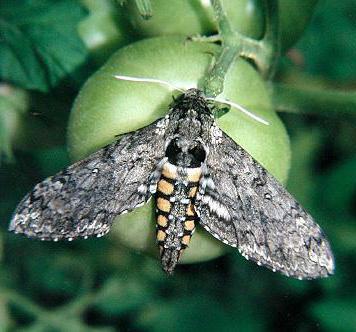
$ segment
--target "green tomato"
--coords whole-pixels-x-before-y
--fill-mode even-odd
[[[318,0],[279,0],[279,7],[280,17],[279,15],[280,25],[281,51],[284,52],[296,43],[302,35],[306,27],[310,20]]]
[[[148,37],[163,35],[179,34],[190,35],[207,35],[216,33],[217,29],[210,1],[200,0],[172,0],[168,1],[164,0],[151,0],[153,11],[153,16],[148,20],[143,19],[138,12],[134,2],[129,2],[128,8],[131,22],[134,28],[141,36]],[[281,45],[281,50],[285,51],[293,45],[300,37],[309,21],[318,0],[279,0],[279,10]],[[264,14],[264,7],[263,0],[222,0],[223,7],[234,29],[247,36],[252,38],[259,39],[263,36],[265,23]]]
[[[89,13],[88,17],[79,23],[78,28],[78,33],[85,44],[90,51],[92,56],[97,63],[102,64],[117,49],[129,43],[131,39],[128,26],[121,7],[115,5],[112,0],[81,0],[82,4],[88,9]]]
[[[38,102],[38,96],[35,98],[27,91],[5,83],[0,83],[0,165],[3,159],[11,161],[13,157],[13,150],[31,151],[35,149],[42,149],[64,144],[65,126],[68,121],[60,116],[52,118],[45,116],[38,116],[33,113],[32,105],[39,113],[42,109],[38,106],[42,103],[35,104],[34,98]],[[52,114],[54,109],[58,104],[52,101],[51,108]],[[43,115],[48,108],[48,103],[46,103],[46,108],[43,112]],[[51,119],[53,121],[44,121],[45,118]],[[62,103],[60,108],[63,109]]]
[[[151,0],[153,16],[147,20],[142,18],[134,2],[128,2],[127,6],[132,24],[134,28],[141,36],[150,37],[164,35],[180,34],[189,36],[199,34],[203,35],[215,33],[217,29],[211,4],[209,0]],[[225,10],[234,28],[240,32],[254,38],[259,38],[263,35],[264,24],[262,0],[223,0],[222,2]]]
[[[69,149],[73,159],[78,160],[114,140],[116,136],[142,127],[165,115],[172,100],[172,92],[160,84],[123,81],[113,78],[118,74],[138,77],[155,78],[167,81],[176,86],[185,89],[197,86],[210,66],[213,54],[219,50],[219,46],[188,41],[183,37],[158,37],[137,42],[119,50],[103,67],[88,80],[80,92],[74,104],[69,121],[68,136]],[[286,180],[290,159],[289,140],[283,125],[271,107],[270,99],[264,82],[252,66],[240,58],[233,65],[227,74],[223,92],[220,98],[225,98],[240,104],[269,122],[268,126],[255,121],[235,109],[231,109],[227,114],[218,119],[219,127],[242,146],[282,182]],[[119,239],[121,243],[129,247],[157,254],[155,242],[155,223],[153,204],[152,202],[132,212],[119,217],[113,228],[111,234]],[[228,248],[206,232],[199,229],[192,238],[190,247],[184,253],[182,262],[196,262],[211,259],[224,253]]]

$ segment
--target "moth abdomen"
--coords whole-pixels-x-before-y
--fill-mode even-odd
[[[156,196],[157,218],[157,240],[159,247],[163,269],[168,273],[172,273],[184,250],[189,244],[197,219],[194,203],[201,174],[201,168],[188,168],[178,167],[167,161],[163,166],[161,176],[158,182]]]

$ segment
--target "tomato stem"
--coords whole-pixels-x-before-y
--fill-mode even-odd
[[[238,32],[233,30],[226,14],[220,0],[212,0],[212,4],[216,17],[219,33],[219,39],[221,42],[221,49],[205,80],[203,88],[206,95],[214,97],[220,94],[223,90],[224,80],[228,70],[236,57],[240,56],[254,61],[258,69],[265,78],[270,78],[274,71],[275,66],[279,53],[279,43],[278,14],[278,0],[264,0],[266,11],[266,24],[264,36],[261,40],[256,40],[243,35]]]
[[[146,20],[152,17],[152,6],[150,0],[135,0],[136,5],[139,13],[140,13],[141,17]]]

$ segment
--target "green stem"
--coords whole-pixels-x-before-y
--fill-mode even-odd
[[[215,97],[220,94],[223,90],[224,82],[226,74],[231,64],[234,60],[236,56],[237,49],[232,45],[230,46],[226,46],[221,50],[215,63],[208,74],[204,83],[204,92],[206,96],[211,97]]]
[[[231,64],[235,58],[238,53],[239,49],[238,43],[234,39],[234,33],[232,29],[229,21],[219,0],[212,0],[212,4],[215,14],[218,26],[219,33],[222,42],[221,51],[218,55],[215,63],[212,67],[208,74],[204,83],[204,93],[208,96],[214,97],[218,95],[222,92],[225,76]]]
[[[221,4],[220,0],[211,0],[217,22],[219,33],[219,38],[221,41],[221,50],[217,57],[215,62],[208,73],[203,85],[203,91],[208,96],[214,97],[220,94],[223,90],[225,77],[231,65],[236,57],[239,56],[253,60],[263,76],[270,77],[274,70],[275,64],[278,58],[279,51],[278,14],[278,0],[264,0],[266,9],[266,24],[264,36],[262,40],[256,40],[247,37],[233,30]]]
[[[142,17],[142,18],[147,20],[148,19],[152,17],[152,6],[150,0],[135,0],[138,11]]]
[[[356,92],[351,91],[351,92],[327,89],[311,88],[305,88],[279,83],[271,83],[270,87],[274,108],[278,111],[282,112],[301,113],[316,113],[326,115],[335,114],[347,114],[356,115]]]
[[[226,36],[227,36],[233,33],[230,23],[228,19],[221,3],[220,0],[211,0],[211,1],[216,18],[218,26],[218,30],[221,35]]]

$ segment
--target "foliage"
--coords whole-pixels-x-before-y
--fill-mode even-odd
[[[0,28],[1,36],[0,59],[0,74],[3,79],[16,84],[23,88],[47,91],[69,75],[73,79],[78,68],[84,61],[88,53],[76,32],[78,22],[85,16],[85,12],[78,2],[70,0],[52,1],[26,1],[17,0],[9,2],[3,1],[0,5]]]
[[[33,185],[69,163],[64,138],[69,111],[83,79],[92,75],[98,64],[99,45],[103,45],[101,60],[115,48],[145,35],[138,32],[127,17],[116,25],[112,24],[124,9],[115,0],[99,1],[105,8],[105,15],[96,17],[87,31],[95,32],[97,23],[104,43],[94,45],[80,39],[77,29],[88,17],[87,7],[94,16],[98,8],[87,6],[88,1],[60,0],[18,0],[0,2],[0,136],[0,155],[5,156],[0,165],[0,331],[193,331],[201,329],[208,331],[354,331],[356,324],[356,289],[354,285],[356,241],[356,165],[355,94],[352,90],[356,82],[353,57],[356,29],[350,18],[354,16],[355,0],[340,1],[328,0],[319,3],[313,19],[300,42],[279,60],[275,80],[271,85],[274,106],[280,110],[294,112],[280,114],[289,131],[292,148],[292,160],[288,188],[311,213],[328,235],[336,258],[336,275],[325,280],[305,281],[292,280],[271,272],[245,260],[235,252],[205,263],[179,266],[174,276],[168,278],[162,273],[157,259],[125,248],[112,236],[69,243],[45,243],[28,240],[7,232],[8,222],[17,203]],[[198,31],[203,34],[212,33],[210,22],[205,29]],[[155,5],[152,0],[153,18]]]

